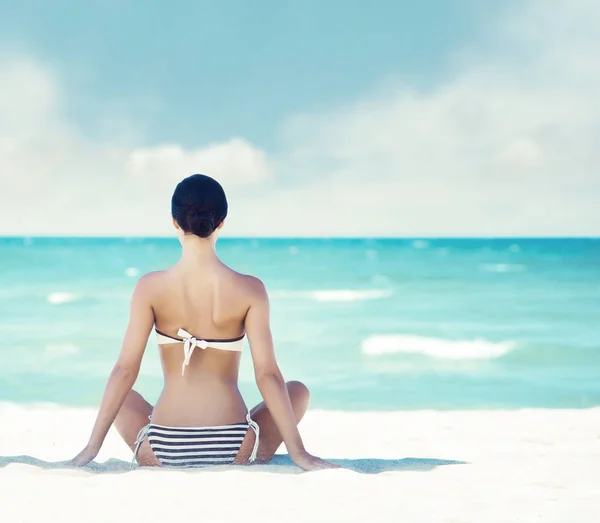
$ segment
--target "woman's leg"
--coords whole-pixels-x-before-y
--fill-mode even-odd
[[[261,402],[250,411],[251,418],[259,425],[260,429],[259,444],[256,463],[265,463],[270,460],[282,442],[282,438],[269,411],[264,402]],[[310,400],[310,394],[306,386],[300,382],[296,381],[291,381],[286,383],[288,392],[297,423],[299,423],[306,411]],[[245,438],[235,459],[233,464],[242,464],[247,463],[251,454],[255,440],[255,432],[250,428],[247,433]]]
[[[132,451],[135,449],[135,441],[140,430],[149,423],[149,416],[151,415],[153,408],[140,394],[132,389],[127,396],[115,420],[114,425],[117,430]],[[139,448],[136,458],[138,463],[142,466],[161,466],[160,462],[153,453],[146,436]]]

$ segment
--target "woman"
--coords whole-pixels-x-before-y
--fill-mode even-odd
[[[269,300],[263,283],[254,277],[237,273],[222,263],[215,253],[215,242],[226,217],[228,206],[225,194],[220,184],[210,177],[196,174],[179,183],[172,197],[172,218],[182,246],[182,255],[177,264],[167,270],[150,273],[140,278],[133,293],[129,321],[119,358],[110,376],[88,444],[70,463],[79,467],[95,459],[112,423],[134,452],[134,457],[141,466],[190,466],[208,464],[245,464],[251,462],[268,462],[283,440],[293,461],[304,470],[328,468],[334,465],[307,453],[296,425],[307,410],[309,395],[307,388],[299,382],[285,383],[275,359],[269,319]],[[147,341],[153,327],[156,332],[166,384],[154,408],[132,389],[137,377]],[[237,385],[239,366],[244,335],[248,336],[257,384],[265,401],[248,412]]]

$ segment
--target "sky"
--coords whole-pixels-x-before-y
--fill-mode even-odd
[[[231,210],[223,233],[230,236],[600,236],[600,32],[600,4],[594,0],[504,0],[497,2],[429,0],[418,2],[339,0],[246,1],[242,0],[149,2],[105,0],[74,1],[0,0],[0,235],[164,236],[174,234],[170,220],[170,198],[177,181],[197,171],[218,178],[227,192]]]

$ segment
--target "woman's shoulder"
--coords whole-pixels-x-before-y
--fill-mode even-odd
[[[137,285],[145,286],[149,286],[154,285],[164,280],[166,274],[167,274],[168,270],[161,270],[157,271],[153,271],[146,273],[139,277]]]
[[[255,276],[238,272],[230,268],[228,268],[231,274],[234,283],[237,288],[249,296],[255,298],[265,296],[267,292],[265,285],[262,280]]]
[[[165,280],[166,271],[162,270],[163,271],[153,271],[145,274],[139,277],[136,284],[134,292],[139,294],[148,295],[152,294]]]

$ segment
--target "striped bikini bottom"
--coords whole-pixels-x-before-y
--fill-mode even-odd
[[[149,443],[155,455],[163,466],[178,467],[189,467],[209,465],[231,464],[237,455],[242,443],[249,428],[253,429],[256,435],[253,449],[249,461],[255,462],[259,443],[259,425],[247,414],[246,419],[247,423],[208,427],[171,427],[150,423],[141,429],[136,440],[132,465],[141,444],[147,434]]]

